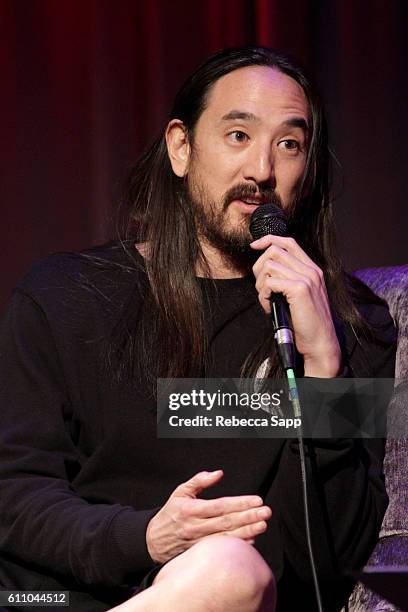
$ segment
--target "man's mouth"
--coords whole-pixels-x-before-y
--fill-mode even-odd
[[[258,206],[265,203],[265,201],[261,199],[257,198],[241,198],[241,201],[249,205],[256,205]]]
[[[241,199],[242,198],[234,200],[235,203],[237,203],[242,212],[249,213],[251,214],[255,210],[260,206],[262,202],[258,199],[254,198],[249,198]]]

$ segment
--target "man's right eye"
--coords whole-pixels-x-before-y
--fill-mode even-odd
[[[240,143],[246,142],[249,138],[249,136],[244,132],[240,130],[234,130],[228,134],[228,136],[233,142]]]

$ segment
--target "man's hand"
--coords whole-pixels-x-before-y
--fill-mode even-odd
[[[334,377],[339,373],[341,366],[341,353],[331,314],[322,270],[310,259],[293,238],[268,235],[251,243],[253,249],[265,251],[259,258],[253,267],[260,302],[266,313],[271,311],[269,298],[273,292],[283,294],[289,305],[293,326],[294,336],[297,349],[304,359],[305,376],[326,377]]]
[[[272,515],[271,508],[262,505],[262,499],[255,495],[226,497],[210,500],[196,499],[201,491],[217,483],[223,476],[222,469],[212,472],[201,472],[195,475],[188,481],[179,485],[171,495],[166,503],[148,524],[146,535],[147,547],[150,555],[155,562],[164,563],[186,550],[201,539],[212,534],[235,536],[253,544],[255,537],[266,530],[267,526],[266,522]]]

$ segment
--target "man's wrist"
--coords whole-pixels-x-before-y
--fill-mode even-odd
[[[153,544],[153,539],[151,536],[152,522],[153,516],[152,518],[149,522],[146,529],[146,544],[147,550],[152,560],[155,564],[160,563],[160,561],[158,558],[158,554]]]
[[[325,355],[324,357],[304,359],[304,376],[322,378],[333,378],[338,376],[342,371],[342,361],[341,356],[336,355],[336,356]]]

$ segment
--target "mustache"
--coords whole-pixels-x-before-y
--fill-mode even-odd
[[[224,195],[223,210],[225,211],[233,200],[245,200],[249,198],[253,198],[255,196],[260,200],[260,204],[273,204],[283,210],[282,202],[279,196],[272,187],[261,187],[257,188],[255,185],[239,184],[229,189]]]

